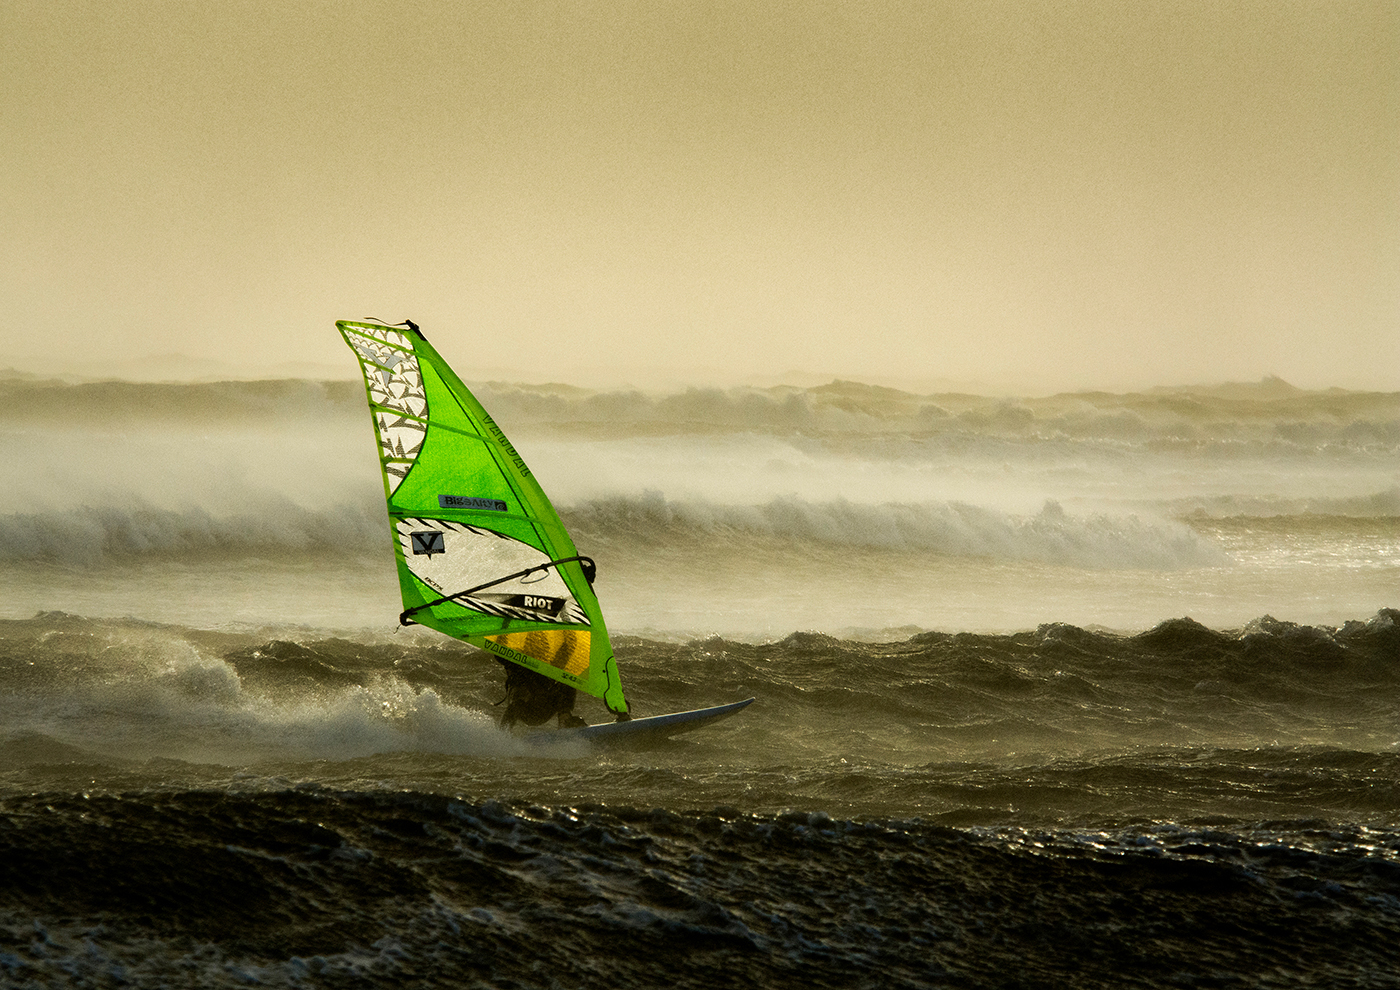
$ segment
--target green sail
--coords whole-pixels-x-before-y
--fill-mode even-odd
[[[370,323],[338,321],[336,326],[359,359],[378,441],[391,531],[404,608],[403,621],[422,624],[602,699],[614,714],[628,711],[602,612],[591,585],[592,561],[580,557],[558,514],[509,440],[454,372],[411,323],[406,330]]]

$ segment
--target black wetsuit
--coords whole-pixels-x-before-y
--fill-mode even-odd
[[[577,692],[574,688],[513,663],[501,661],[506,670],[506,695],[502,726],[507,728],[517,723],[533,726],[541,725],[553,717],[559,716],[561,725],[582,724],[572,714]]]

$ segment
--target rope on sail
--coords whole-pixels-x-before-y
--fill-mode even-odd
[[[579,562],[589,585],[593,584],[596,573],[596,564],[591,557],[584,556],[574,556],[549,561],[493,580],[462,591],[456,592],[402,611],[399,618],[401,626],[405,626],[418,623],[411,619],[412,614],[458,598],[466,597],[488,588],[513,580],[523,578],[533,573],[571,562]]]

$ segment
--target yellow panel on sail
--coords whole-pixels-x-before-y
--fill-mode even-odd
[[[588,668],[591,650],[591,636],[589,631],[537,629],[525,632],[510,633],[484,637],[491,642],[534,658],[577,677],[582,675]]]

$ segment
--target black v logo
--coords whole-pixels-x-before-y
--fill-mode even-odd
[[[427,555],[431,558],[432,554],[445,552],[444,534],[440,531],[419,531],[410,533],[412,551],[413,555]]]

